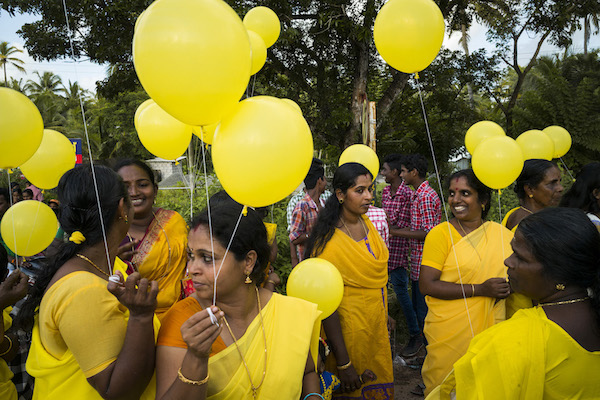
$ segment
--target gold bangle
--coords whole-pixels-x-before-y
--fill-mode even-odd
[[[7,354],[11,351],[13,343],[9,336],[8,337],[5,333],[4,335],[4,338],[9,341],[9,345],[7,349],[7,350],[1,353],[0,352],[0,356],[3,356]]]
[[[475,284],[471,284],[472,290],[472,296],[470,297],[474,297],[475,296],[474,285]]]
[[[184,383],[199,386],[206,384],[209,378],[209,376],[208,371],[206,377],[203,379],[198,381],[192,380],[189,379],[184,376],[181,371],[181,367],[178,370],[178,379]]]
[[[340,370],[345,370],[349,368],[352,364],[352,363],[350,360],[348,363],[341,366],[337,366],[337,369]]]
[[[265,282],[273,284],[275,286],[277,285],[276,282],[270,279],[269,279]]]

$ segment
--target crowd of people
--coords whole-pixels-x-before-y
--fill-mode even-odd
[[[345,286],[339,308],[324,319],[315,304],[276,293],[280,278],[271,266],[277,254],[276,225],[263,222],[264,210],[243,207],[222,191],[211,197],[207,208],[187,224],[178,213],[155,206],[158,188],[152,169],[138,160],[122,160],[113,167],[82,165],[67,172],[58,183],[58,199],[50,201],[59,218],[60,233],[33,276],[27,277],[21,269],[9,269],[11,255],[0,245],[0,306],[3,310],[0,337],[0,399],[132,398],[183,399],[394,399],[394,367],[389,334],[388,283],[396,295],[410,335],[399,356],[406,360],[423,358],[423,395],[430,399],[585,399],[598,398],[600,357],[600,163],[586,164],[564,196],[559,167],[547,160],[528,160],[514,186],[520,204],[499,224],[488,219],[493,193],[468,169],[455,172],[446,179],[444,190],[450,215],[442,222],[442,199],[428,183],[428,164],[425,156],[391,154],[384,159],[380,173],[386,183],[379,208],[374,206],[375,177],[360,163],[346,163],[335,170],[329,189],[323,162],[314,158],[303,187],[288,204],[288,228],[292,265],[316,257],[328,260],[339,270]],[[38,192],[0,189],[0,218],[15,201],[37,197]]]

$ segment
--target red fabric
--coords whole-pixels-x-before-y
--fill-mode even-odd
[[[391,186],[387,186],[383,189],[382,198],[382,206],[388,217],[391,225],[400,228],[410,227],[411,218],[410,213],[411,201],[413,192],[403,181],[394,194],[391,194]],[[388,266],[389,270],[394,270],[398,268],[404,268],[408,270],[410,266],[409,260],[410,246],[408,238],[393,236],[389,240],[389,257]]]
[[[435,226],[441,222],[441,202],[437,193],[432,189],[427,181],[424,181],[414,193],[412,199],[410,210],[411,218],[411,222],[410,227],[412,231],[422,230],[428,232]],[[411,267],[410,276],[411,280],[416,281],[419,279],[420,269],[422,259],[424,240],[410,239],[411,259]]]
[[[369,219],[377,230],[387,246],[389,247],[389,228],[387,215],[383,209],[374,206],[370,206],[366,214]]]
[[[318,215],[318,208],[316,204],[309,194],[306,194],[295,206],[292,216],[292,222],[289,235],[290,241],[294,240],[305,234],[310,234],[311,231],[316,222]],[[303,260],[305,246],[302,243],[296,246],[298,253],[299,261]]]

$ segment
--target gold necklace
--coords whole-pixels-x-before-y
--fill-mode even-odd
[[[586,297],[569,300],[553,302],[542,303],[538,303],[539,306],[549,306],[556,305],[571,304],[585,301],[589,299],[591,299],[590,298],[586,296]]]
[[[526,211],[531,214],[535,213],[523,206],[520,206],[520,208],[524,210],[525,211]]]
[[[107,277],[110,277],[110,275],[98,267],[95,263],[85,256],[81,254],[77,253],[76,256],[86,261],[94,267],[94,268]]]
[[[248,366],[238,345],[237,340],[232,331],[225,316],[223,319],[229,332],[233,339],[237,350],[240,356],[246,370],[251,386],[253,398],[257,398],[257,392],[260,387],[263,383],[265,378],[266,373],[267,357],[267,345],[263,319],[261,310],[261,306],[259,292],[257,287],[255,287],[257,297],[258,309],[258,313],[260,317],[261,324],[265,349],[264,356],[264,367],[262,377],[260,383],[256,386],[254,386],[250,372]]]
[[[353,236],[345,222],[343,218],[341,216],[340,219],[342,222],[348,233],[348,234],[352,239],[352,240],[356,241]],[[361,222],[365,233],[365,237],[368,243],[368,234],[365,223],[364,222],[360,216],[359,218],[360,222]]]
[[[481,263],[482,259],[471,239],[467,233],[466,232],[459,219],[457,217],[456,220],[458,222],[459,226],[463,233],[466,238],[469,242],[477,255]],[[483,221],[481,221],[481,225],[475,229],[475,230],[482,226],[484,226]],[[485,230],[485,226],[484,229],[484,233],[487,241],[487,233]],[[474,230],[470,232],[471,234]]]

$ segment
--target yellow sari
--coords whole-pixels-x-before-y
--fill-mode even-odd
[[[9,368],[5,360],[0,357],[0,399],[7,400],[17,400],[18,394],[15,386],[11,381],[13,374]],[[12,309],[12,307],[8,307],[1,311],[3,316],[3,321],[4,333],[11,327],[12,323],[12,319],[10,316],[10,312]],[[18,343],[13,343],[12,346],[18,346]]]
[[[159,208],[144,237],[137,247],[137,252],[133,257],[131,261],[137,268],[143,278],[158,281],[159,292],[157,298],[157,307],[155,312],[160,320],[163,315],[181,296],[181,282],[186,272],[187,254],[186,250],[188,229],[184,219],[176,212]]]
[[[492,277],[506,278],[506,268],[503,260],[512,253],[510,242],[513,236],[511,232],[495,222],[486,222],[480,227],[462,238],[451,224],[445,222],[433,228],[426,238],[422,264],[441,270],[440,280],[455,283],[461,282],[465,285],[466,299],[445,300],[427,296],[428,313],[425,319],[424,333],[428,343],[426,356],[422,370],[422,375],[426,388],[426,395],[439,385],[451,370],[454,363],[465,354],[471,340],[474,335],[505,319],[505,301],[482,296],[470,297],[470,284],[480,284]],[[432,247],[449,250],[443,265],[433,261],[430,255]],[[453,249],[449,236],[449,226],[452,231],[454,243]]]
[[[341,274],[344,282],[344,293],[342,301],[337,310],[339,315],[343,335],[350,359],[359,375],[366,369],[372,370],[377,377],[376,381],[370,382],[355,392],[336,395],[332,398],[357,399],[394,399],[393,380],[393,369],[389,336],[387,328],[387,290],[388,272],[387,265],[389,253],[384,241],[367,217],[361,216],[368,229],[368,242],[374,254],[370,253],[364,240],[357,242],[337,228],[334,234],[318,257],[329,261],[334,264]],[[329,354],[326,365],[328,371],[337,374],[335,355]]]
[[[302,300],[281,295],[274,293],[262,312],[265,334],[267,341],[267,361],[265,378],[257,393],[258,399],[299,399],[302,391],[302,383],[309,350],[313,348],[312,355],[316,356],[320,323],[319,314],[316,305]],[[234,343],[208,359],[210,378],[207,389],[207,399],[216,400],[230,400],[253,399],[249,376]],[[264,357],[265,349],[260,316],[256,316],[242,337],[237,342],[252,377],[252,382],[257,385],[261,380],[264,369]]]

